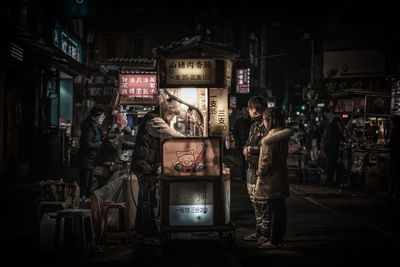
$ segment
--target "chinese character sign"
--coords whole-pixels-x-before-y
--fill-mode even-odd
[[[166,61],[166,83],[169,85],[211,85],[215,83],[215,60],[211,59],[170,59]]]
[[[210,136],[229,136],[229,131],[228,98],[228,90],[225,88],[210,88],[209,101],[210,125]]]
[[[78,62],[82,63],[82,45],[80,41],[79,41],[71,35],[65,30],[60,28],[61,27],[57,27],[53,29],[52,36],[52,41],[54,45],[58,48],[64,53],[68,55]]]
[[[192,226],[197,225],[212,225],[214,220],[214,187],[212,182],[203,183],[185,182],[176,182],[170,183],[169,196],[169,224],[172,225]]]
[[[128,74],[124,75],[120,75],[120,84],[119,91],[121,95],[130,98],[128,99],[151,100],[155,100],[157,96],[157,90],[156,75]]]
[[[243,93],[247,94],[250,93],[250,68],[246,68],[248,69],[237,69],[236,74],[236,92],[239,93]]]

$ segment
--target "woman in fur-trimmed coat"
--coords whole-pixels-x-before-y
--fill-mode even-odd
[[[257,174],[258,177],[255,192],[255,199],[266,202],[267,210],[265,213],[265,220],[271,222],[271,234],[266,238],[269,240],[260,245],[260,248],[278,248],[283,238],[286,229],[287,219],[285,203],[285,198],[289,196],[289,188],[287,164],[288,144],[289,139],[292,133],[292,129],[284,127],[284,118],[277,108],[268,108],[263,114],[263,121],[265,128],[270,132],[262,139]]]

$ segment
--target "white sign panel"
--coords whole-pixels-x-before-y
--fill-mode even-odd
[[[179,182],[170,184],[169,203],[169,221],[170,225],[212,225],[214,221],[214,200],[213,196],[214,192],[212,182],[205,183],[201,182],[196,183],[192,182]]]
[[[213,220],[214,216],[213,205],[169,205],[169,215],[170,225],[173,226],[179,225],[180,226],[207,225],[213,225]]]

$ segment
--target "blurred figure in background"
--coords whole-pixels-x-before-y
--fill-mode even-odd
[[[320,146],[321,136],[320,130],[318,126],[314,121],[311,125],[309,134],[308,139],[308,148],[310,152],[310,166],[313,167],[317,166],[318,162]]]
[[[327,186],[332,186],[332,185],[336,186],[340,185],[339,177],[336,173],[338,167],[339,152],[339,148],[341,140],[343,140],[342,132],[343,128],[339,117],[334,117],[328,125],[325,130],[323,146],[324,146],[324,152],[327,158],[326,167],[327,182],[326,183]],[[336,180],[334,179],[336,174]]]
[[[237,149],[241,159],[240,163],[241,177],[242,181],[246,183],[246,176],[247,166],[245,157],[243,154],[243,150],[249,135],[249,131],[251,126],[251,119],[249,113],[248,108],[246,105],[241,107],[241,117],[237,119],[234,123],[233,132],[232,132],[235,140]]]
[[[101,126],[105,118],[105,112],[102,108],[94,106],[91,110],[89,115],[82,123],[80,128],[81,128],[80,144],[78,154],[78,161],[80,176],[79,187],[80,185],[80,194],[83,199],[90,197],[93,192],[91,192],[93,180],[92,174],[94,166],[94,161],[96,157],[98,151],[102,143],[102,131]]]

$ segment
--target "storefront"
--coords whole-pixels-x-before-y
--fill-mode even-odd
[[[342,118],[344,129],[344,137],[347,142],[341,149],[341,158],[342,162],[353,182],[357,185],[365,187],[372,186],[376,189],[384,187],[387,183],[388,175],[385,170],[389,167],[389,151],[388,147],[390,128],[390,107],[391,101],[390,92],[381,90],[362,90],[352,89],[339,93],[333,95],[335,100],[334,113]]]
[[[7,115],[5,123],[6,131],[4,152],[6,156],[7,176],[12,177],[25,177],[32,176],[41,171],[43,165],[50,167],[68,166],[70,162],[71,127],[73,118],[74,80],[77,76],[86,76],[89,72],[88,68],[53,44],[44,42],[41,36],[28,30],[19,29],[10,41],[9,52],[6,58],[6,78],[4,82],[5,90],[5,110]],[[77,48],[76,53],[82,53],[81,49]]]

